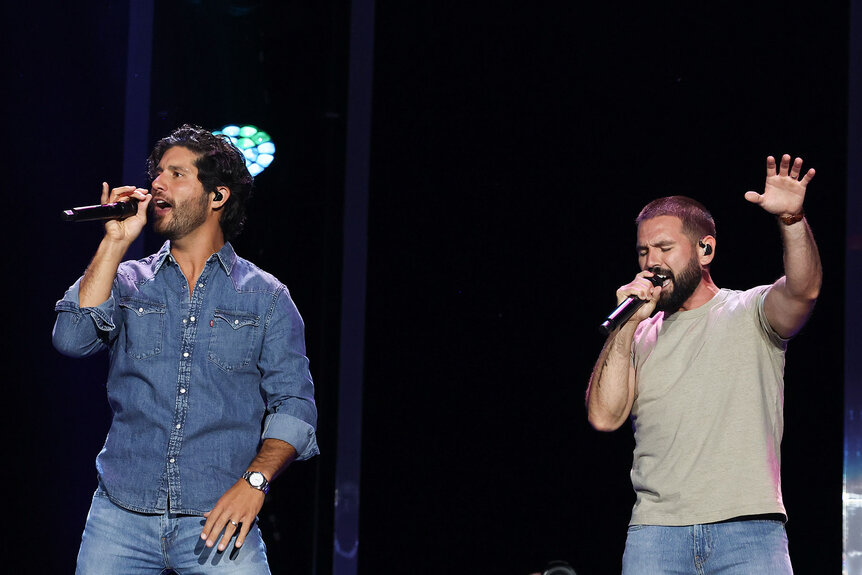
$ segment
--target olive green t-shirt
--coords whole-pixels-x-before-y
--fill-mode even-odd
[[[631,476],[636,498],[630,524],[685,525],[716,522],[744,515],[784,513],[780,479],[780,447],[783,431],[783,375],[786,344],[767,323],[763,309],[763,299],[770,286],[760,286],[747,291],[720,290],[709,302],[691,311],[680,311],[666,318],[662,312],[638,325],[632,349],[632,360],[636,373],[636,394],[631,413],[636,443]]]

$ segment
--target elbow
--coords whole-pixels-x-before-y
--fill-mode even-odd
[[[66,337],[64,337],[64,331],[61,324],[61,318],[58,317],[54,325],[52,332],[52,344],[55,349],[62,354],[67,356],[71,355],[72,351],[70,348],[69,343]]]
[[[812,280],[812,282],[794,294],[797,300],[808,305],[813,307],[820,294],[822,282],[819,278],[816,281]]]
[[[79,347],[75,345],[70,339],[65,337],[55,329],[52,335],[52,344],[55,349],[64,356],[76,358],[82,357],[85,355]]]
[[[85,344],[77,337],[74,329],[70,329],[64,322],[65,318],[61,317],[57,318],[52,334],[52,345],[58,352],[67,357],[78,358],[86,357],[92,354],[100,348],[100,343],[96,341]]]
[[[804,292],[798,293],[795,297],[797,303],[797,307],[806,319],[811,313],[814,308],[820,293],[820,286],[819,283],[816,287],[812,287]]]
[[[784,277],[784,286],[789,296],[801,303],[813,306],[820,294],[822,283],[822,272],[818,270],[807,275],[803,278],[796,278],[792,280],[786,275]]]
[[[810,303],[813,307],[820,295],[821,287],[822,284],[819,282],[808,292],[807,296]]]
[[[624,420],[617,419],[597,414],[593,411],[588,411],[588,421],[593,428],[597,431],[604,432],[613,432],[620,428]]]
[[[65,342],[61,339],[54,337],[52,340],[52,344],[56,351],[65,356],[70,357],[77,357],[79,356],[74,349],[69,346],[65,345]]]

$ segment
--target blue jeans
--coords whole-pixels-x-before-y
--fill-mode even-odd
[[[215,547],[207,548],[200,536],[205,521],[203,517],[167,513],[155,515],[132,512],[113,504],[102,491],[97,491],[93,499],[83,535],[77,563],[76,575],[135,575],[168,573],[171,569],[180,575],[270,575],[264,543],[257,525],[253,526],[239,552],[232,559],[233,539],[224,552],[219,553]]]
[[[623,560],[622,575],[792,575],[792,569],[788,551],[788,543],[784,524],[777,520],[744,520],[679,527],[642,525],[629,526]]]

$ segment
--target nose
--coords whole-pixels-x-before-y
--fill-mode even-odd
[[[658,249],[653,247],[649,247],[646,254],[643,259],[642,269],[650,269],[656,267],[661,267],[662,262],[661,257],[661,251]]]
[[[165,172],[161,172],[152,182],[151,187],[153,191],[159,190],[162,191],[166,188],[165,187],[161,180],[161,175]]]

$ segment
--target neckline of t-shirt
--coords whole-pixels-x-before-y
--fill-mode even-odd
[[[725,288],[720,288],[718,293],[704,304],[692,310],[678,311],[670,316],[662,318],[664,322],[689,320],[696,319],[704,315],[721,302],[725,301],[732,290]]]

